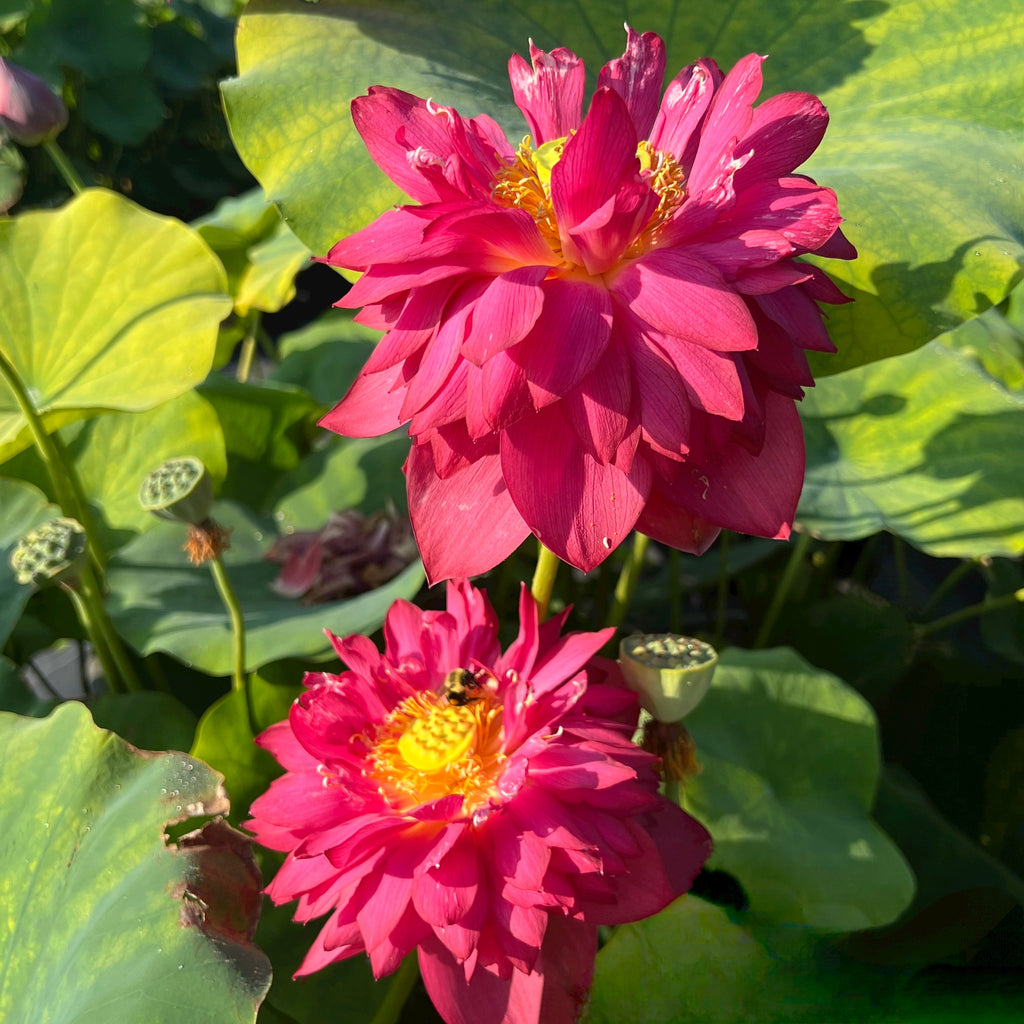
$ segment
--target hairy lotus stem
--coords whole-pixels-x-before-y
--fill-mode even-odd
[[[61,177],[73,194],[77,195],[84,191],[85,185],[64,152],[54,138],[43,142],[42,147],[47,153]]]
[[[418,954],[414,951],[405,957],[392,979],[383,1000],[373,1018],[370,1024],[397,1024],[407,1000],[419,978]]]
[[[538,606],[538,615],[540,622],[546,618],[555,580],[560,562],[556,554],[539,542],[538,558],[531,585],[531,593]]]
[[[250,730],[255,734],[257,730],[246,675],[246,641],[244,617],[221,556],[229,546],[230,531],[223,528],[210,516],[213,499],[212,481],[202,460],[191,455],[168,460],[147,475],[140,486],[139,501],[143,508],[161,519],[185,523],[189,530],[184,549],[193,565],[208,564],[216,588],[231,622],[233,641],[232,690],[244,693]]]
[[[752,645],[754,649],[760,649],[766,645],[801,565],[802,565],[811,541],[810,533],[799,533],[771,602]]]
[[[636,588],[642,568],[649,540],[645,534],[635,532],[632,547],[623,566],[614,592],[612,604],[606,620],[606,625],[618,627],[622,624]]]

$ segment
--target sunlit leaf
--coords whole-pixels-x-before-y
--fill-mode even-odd
[[[0,353],[8,360],[49,429],[102,410],[145,410],[189,390],[205,377],[211,365],[219,322],[229,309],[221,266],[202,240],[180,222],[148,213],[120,195],[95,189],[84,192],[60,210],[29,213],[0,222]],[[0,385],[0,460],[6,459],[30,442],[25,420],[8,388]]]
[[[240,154],[301,239],[319,254],[401,198],[370,160],[350,120],[349,101],[375,84],[393,86],[455,107],[466,116],[489,112],[516,141],[527,129],[512,103],[506,65],[511,52],[527,53],[530,38],[543,49],[567,45],[586,60],[591,86],[602,63],[623,53],[625,20],[638,30],[655,30],[667,37],[669,75],[696,58],[711,54],[726,68],[747,52],[768,53],[765,95],[792,89],[818,92],[831,110],[831,129],[806,170],[837,191],[848,234],[861,253],[855,264],[829,267],[858,301],[830,311],[830,327],[841,353],[815,361],[817,372],[828,373],[914,348],[1001,300],[1018,279],[1024,254],[1024,193],[1016,186],[1024,153],[1019,97],[1024,89],[1024,15],[1016,5],[989,0],[901,0],[889,4],[867,0],[749,0],[713,7],[662,0],[633,3],[603,0],[582,6],[533,0],[486,4],[465,0],[445,5],[443,18],[428,0],[388,0],[368,5],[339,0],[251,0],[239,24],[239,77],[223,86],[229,121]]]
[[[916,352],[846,372],[819,382],[801,404],[807,451],[807,472],[797,518],[813,535],[832,540],[855,540],[884,529],[901,536],[929,554],[946,557],[1013,556],[1024,552],[1024,490],[1017,462],[1007,454],[1024,450],[1024,397],[1007,392],[968,356],[935,342]]]
[[[695,739],[702,772],[686,781],[686,807],[710,829],[715,846],[710,865],[735,875],[748,895],[751,912],[761,918],[832,931],[847,931],[878,926],[893,920],[907,905],[913,894],[914,878],[895,845],[870,818],[881,766],[876,718],[867,702],[833,675],[814,668],[793,651],[783,648],[767,651],[723,651],[709,692],[685,722]]]
[[[144,754],[94,726],[82,704],[69,702],[41,721],[0,713],[0,776],[5,836],[0,852],[0,957],[5,965],[0,1014],[4,1021],[49,1021],[58,1024],[95,1020],[221,1024],[225,1020],[252,1022],[270,982],[269,962],[249,940],[257,920],[260,880],[244,837],[217,821],[168,848],[163,832],[169,823],[223,812],[227,804],[216,773],[184,753]]]

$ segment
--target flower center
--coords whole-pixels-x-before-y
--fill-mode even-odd
[[[446,696],[426,690],[406,699],[388,715],[370,753],[368,773],[377,781],[379,793],[397,810],[402,812],[456,793],[464,797],[463,812],[469,815],[490,801],[507,757],[501,751],[503,709],[488,690],[463,704],[454,703]]]
[[[551,198],[550,185],[552,169],[561,157],[567,138],[552,140],[534,150],[530,136],[526,136],[518,148],[514,160],[499,172],[492,189],[493,198],[502,205],[525,210],[534,220],[542,236],[555,254],[564,259],[556,216]],[[658,195],[658,206],[648,222],[622,255],[626,258],[633,258],[657,247],[661,228],[686,198],[685,173],[672,154],[655,149],[647,140],[641,140],[636,148],[640,167],[640,178]]]

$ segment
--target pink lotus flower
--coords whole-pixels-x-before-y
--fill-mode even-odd
[[[819,99],[805,93],[785,93],[752,107],[760,92],[762,56],[747,55],[726,76],[707,58],[683,70],[660,96],[666,58],[661,38],[628,30],[626,52],[603,68],[587,114],[583,117],[584,66],[570,50],[531,50],[532,68],[517,54],[510,62],[511,89],[532,133],[515,149],[488,116],[466,119],[450,108],[389,88],[375,88],[352,103],[354,122],[375,161],[417,204],[391,210],[332,248],[326,262],[366,272],[339,305],[364,308],[356,319],[386,333],[344,400],[321,422],[341,434],[371,437],[407,423],[415,443],[405,464],[411,519],[430,579],[479,573],[500,562],[531,532],[561,558],[586,571],[600,563],[634,528],[674,547],[700,554],[722,527],[768,537],[787,537],[804,479],[803,438],[795,401],[813,381],[802,349],[834,351],[816,302],[847,302],[823,272],[797,258],[807,253],[850,260],[856,252],[842,235],[834,192],[791,172],[811,154],[823,136],[828,116]]]
[[[267,892],[277,904],[298,898],[297,921],[331,914],[297,973],[304,975],[366,950],[376,977],[391,973],[415,947],[428,993],[449,1024],[566,1024],[575,1020],[588,990],[595,955],[597,926],[649,917],[687,890],[711,849],[702,826],[657,793],[656,759],[630,742],[637,720],[637,698],[624,686],[616,664],[593,657],[613,631],[559,636],[565,615],[538,624],[536,604],[523,589],[519,637],[501,653],[495,615],[483,594],[463,581],[448,586],[447,612],[423,611],[401,600],[392,606],[384,627],[386,650],[382,656],[365,636],[333,640],[348,672],[311,674],[287,721],[271,727],[257,739],[288,769],[254,805],[248,826],[263,845],[289,854]]]
[[[64,102],[52,90],[46,81],[33,73],[0,58],[0,144],[6,134],[19,144],[33,146],[56,136],[67,124],[68,112]]]

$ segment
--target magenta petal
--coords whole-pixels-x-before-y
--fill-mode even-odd
[[[828,122],[828,113],[819,99],[809,93],[791,92],[769,97],[755,108],[748,133],[739,146],[741,150],[753,149],[754,154],[750,161],[736,173],[736,186],[740,188],[757,179],[771,179],[786,176],[802,164],[814,151],[823,138]]]
[[[429,446],[417,444],[413,446],[405,465],[411,521],[429,582],[455,577],[469,577],[486,571],[507,557],[529,534],[529,529],[513,503],[503,480],[498,455],[485,456],[442,481],[435,472]]]
[[[536,146],[567,136],[580,125],[585,81],[585,70],[582,60],[568,49],[557,48],[548,53],[534,46],[531,40],[530,49],[532,69],[520,55],[514,53],[509,62],[509,75],[515,102],[526,119]]]
[[[628,475],[612,465],[601,465],[581,450],[557,405],[517,421],[501,437],[501,468],[517,509],[541,541],[562,559],[586,572],[598,565],[627,537],[642,509],[650,484],[650,471],[644,462],[636,460]]]
[[[493,279],[475,304],[472,314],[472,326],[462,345],[462,355],[480,367],[494,354],[523,339],[535,324],[543,306],[544,294],[539,286],[548,272],[547,266],[533,267],[518,267]]]
[[[725,283],[716,269],[680,251],[663,249],[653,251],[626,265],[614,278],[612,288],[637,316],[660,332],[720,351],[739,351],[757,348],[757,334],[755,326],[741,297]]]
[[[663,489],[668,496],[680,502],[693,514],[728,529],[758,536],[781,539],[788,538],[802,487],[804,470],[804,448],[801,422],[792,399],[769,392],[764,396],[765,414],[765,440],[759,455],[753,455],[735,442],[720,454],[717,464],[700,466],[682,464],[673,479]]]
[[[665,46],[660,37],[650,31],[639,35],[627,25],[627,45],[622,57],[611,61],[602,68],[598,80],[598,87],[610,87],[623,97],[639,138],[646,138],[650,132],[659,108],[661,88],[666,66]]]
[[[508,357],[523,369],[535,407],[539,408],[556,401],[571,391],[596,365],[607,345],[611,324],[611,302],[607,291],[598,284],[570,279],[558,279],[544,282],[544,307],[531,333],[518,345],[508,350]]]
[[[633,393],[629,360],[622,345],[613,336],[600,363],[563,402],[562,407],[585,450],[601,463],[610,463],[615,457],[619,446],[631,426],[631,413]]]
[[[400,364],[377,373],[361,373],[340,403],[319,421],[319,425],[340,434],[352,437],[369,437],[382,435],[401,426],[403,421],[400,414],[406,391],[403,381],[403,368]]]
[[[721,71],[713,60],[703,59],[684,69],[667,87],[650,136],[652,148],[672,154],[685,170],[690,168],[700,137],[699,129],[713,97],[716,86],[722,79]]]
[[[665,498],[661,493],[656,482],[652,487],[651,493],[636,526],[638,531],[655,540],[682,551],[697,555],[704,554],[711,546],[720,533],[719,527],[695,516],[684,507]]]
[[[741,380],[742,364],[734,353],[716,351],[699,345],[690,344],[682,339],[663,335],[652,335],[649,340],[650,346],[665,356],[674,367],[688,395],[691,404],[709,414],[732,420],[741,420],[744,413],[743,390]]]

